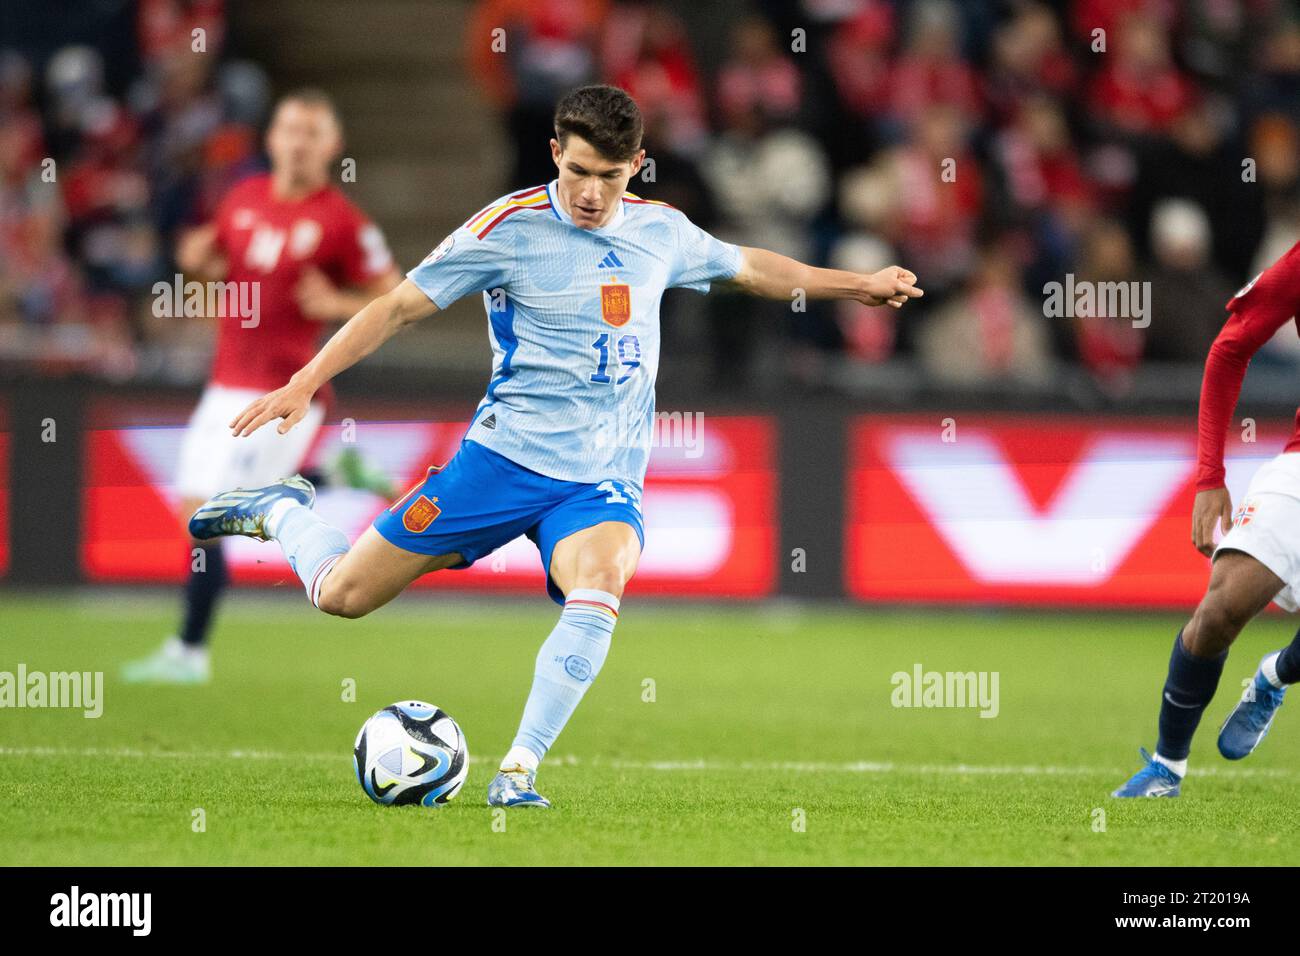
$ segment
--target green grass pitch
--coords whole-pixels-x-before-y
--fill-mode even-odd
[[[917,611],[774,605],[669,607],[628,599],[609,661],[538,777],[555,810],[495,813],[484,805],[485,785],[514,732],[538,646],[556,615],[549,603],[409,597],[360,622],[329,619],[298,601],[236,592],[227,602],[214,636],[214,681],[198,688],[136,688],[116,679],[120,661],[154,648],[175,622],[175,601],[161,592],[38,597],[0,592],[0,670],[104,670],[104,714],[97,720],[64,710],[0,709],[0,864],[658,864],[1149,865],[1296,864],[1294,841],[1284,841],[1286,808],[1300,779],[1300,718],[1284,708],[1261,752],[1238,764],[1225,763],[1214,749],[1214,734],[1262,653],[1288,641],[1292,627],[1276,616],[1251,625],[1235,649],[1195,745],[1182,799],[1120,803],[1106,795],[1137,767],[1137,745],[1153,745],[1158,693],[1177,619],[1166,616]],[[409,696],[434,701],[462,723],[474,760],[461,796],[442,810],[379,807],[366,799],[352,774],[350,748],[362,720],[383,705]],[[928,671],[998,671],[1001,712],[990,720],[971,710],[894,708],[890,677],[919,663]],[[356,702],[342,700],[347,679],[356,681]],[[196,808],[204,811],[204,832],[192,828]]]

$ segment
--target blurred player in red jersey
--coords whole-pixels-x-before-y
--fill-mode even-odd
[[[1291,613],[1300,610],[1300,411],[1295,432],[1281,454],[1258,469],[1235,515],[1225,482],[1224,445],[1249,361],[1256,351],[1300,311],[1300,247],[1299,243],[1228,301],[1229,319],[1209,351],[1200,398],[1196,489],[1192,533],[1193,544],[1213,561],[1207,593],[1175,641],[1161,703],[1156,755],[1143,754],[1145,765],[1113,796],[1179,796],[1194,732],[1217,687],[1230,646],[1246,624],[1272,602]],[[1251,753],[1267,733],[1288,685],[1300,680],[1300,634],[1285,648],[1265,656],[1240,701],[1221,727],[1217,746],[1224,757],[1238,760]],[[1216,525],[1226,532],[1216,548],[1214,542]]]
[[[181,237],[176,260],[188,279],[235,284],[242,301],[256,303],[255,315],[219,316],[215,356],[208,384],[190,420],[182,446],[177,484],[182,523],[205,500],[222,489],[261,486],[298,471],[326,414],[319,394],[299,428],[285,435],[266,428],[251,439],[235,439],[228,422],[253,400],[278,386],[314,356],[325,323],[344,321],[402,281],[379,229],[330,182],[331,169],[342,151],[342,133],[338,115],[329,98],[319,91],[305,90],[286,95],[277,105],[265,141],[272,171],[246,179],[234,186],[218,206],[214,220]],[[179,683],[203,682],[210,672],[206,639],[214,607],[229,578],[220,540],[191,543],[204,552],[193,560],[185,590],[186,609],[180,632],[153,655],[127,665],[124,675],[128,680]]]

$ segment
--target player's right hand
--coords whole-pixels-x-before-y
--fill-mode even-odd
[[[1202,490],[1196,494],[1193,511],[1192,541],[1198,551],[1208,557],[1212,555],[1215,547],[1214,534],[1216,525],[1220,525],[1225,535],[1230,528],[1232,521],[1232,505],[1230,495],[1226,487]]]
[[[869,306],[889,305],[894,308],[899,308],[911,298],[919,298],[925,294],[916,284],[917,276],[909,270],[896,266],[891,266],[865,277],[862,301]]]
[[[230,424],[234,437],[245,437],[250,435],[267,423],[280,418],[281,422],[276,431],[283,436],[303,418],[309,409],[314,392],[305,386],[292,382],[257,399],[244,409]]]

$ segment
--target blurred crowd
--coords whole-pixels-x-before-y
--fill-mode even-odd
[[[1285,0],[1086,0],[1054,4],[1008,0],[762,0],[693,4],[678,0],[478,0],[466,32],[466,61],[513,142],[509,188],[548,180],[555,173],[543,148],[556,98],[575,85],[603,80],[629,89],[645,113],[651,170],[630,189],[672,203],[723,239],[774,249],[817,264],[868,271],[896,261],[917,271],[927,295],[901,312],[846,303],[810,303],[803,310],[721,294],[703,301],[713,379],[729,387],[756,375],[756,322],[774,330],[790,374],[814,385],[832,368],[912,368],[938,384],[1051,383],[1064,365],[1083,370],[1100,391],[1122,396],[1145,363],[1203,361],[1231,293],[1300,238],[1300,10]],[[101,6],[130,22],[69,43],[52,17],[48,34],[0,51],[0,369],[15,363],[53,374],[73,369],[110,377],[193,380],[202,373],[206,328],[152,318],[148,290],[174,273],[171,250],[178,229],[205,218],[227,185],[260,165],[259,134],[270,101],[263,70],[224,52],[226,0],[126,0]],[[1049,315],[1043,287],[1069,276],[1076,282],[1149,282],[1149,313],[1140,320],[1093,305]],[[1264,362],[1300,363],[1300,339],[1289,325],[1265,350]],[[510,38],[503,56],[482,40],[500,26]],[[198,30],[206,55],[192,55]]]
[[[202,325],[155,318],[149,305],[153,283],[172,278],[174,239],[179,229],[207,218],[227,186],[261,165],[259,138],[269,104],[269,82],[260,67],[221,57],[225,36],[224,0],[141,0],[129,3],[84,5],[83,11],[102,20],[74,23],[56,16],[26,19],[22,50],[0,46],[0,369],[19,365],[52,375],[78,371],[118,380],[141,378],[193,381],[204,374],[210,330]],[[65,42],[74,33],[94,35],[81,42]]]
[[[533,183],[553,175],[535,142],[547,134],[550,106],[562,91],[587,81],[611,82],[632,92],[645,114],[654,182],[633,182],[632,190],[674,203],[723,239],[768,247],[815,263],[865,271],[896,261],[918,272],[927,297],[899,312],[850,304],[770,308],[793,371],[812,382],[826,373],[828,355],[867,367],[910,361],[939,383],[1050,382],[1064,362],[1082,368],[1102,393],[1124,394],[1143,362],[1202,362],[1234,290],[1300,239],[1300,25],[1295,5],[1277,0],[1081,0],[1061,4],[983,0],[773,0],[736,6],[627,0],[484,0],[478,5],[468,50],[476,77],[501,111],[516,148],[513,184]],[[1044,307],[1044,286],[1070,275],[1078,282],[1150,282],[1147,315],[1110,315],[1101,306],[1052,317]],[[720,297],[708,305],[716,381],[752,376],[755,306]],[[1265,361],[1296,362],[1300,340],[1289,325],[1266,350]],[[506,25],[511,42],[505,63],[478,40],[494,25]]]

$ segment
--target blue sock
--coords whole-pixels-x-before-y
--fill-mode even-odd
[[[619,600],[609,593],[593,589],[575,589],[568,594],[559,622],[543,644],[537,656],[533,683],[511,753],[516,754],[520,747],[541,760],[560,733],[606,660],[618,614]]]
[[[1192,655],[1183,647],[1181,629],[1175,640],[1170,660],[1167,680],[1163,689],[1159,719],[1158,755],[1169,760],[1185,760],[1189,755],[1192,738],[1203,712],[1215,693],[1227,656],[1227,651],[1214,658],[1200,658]]]
[[[186,646],[196,647],[205,645],[213,611],[220,595],[228,583],[228,571],[222,546],[217,542],[200,546],[203,553],[203,570],[195,570],[193,559],[185,587],[185,614],[179,637]]]
[[[321,584],[337,562],[348,552],[350,546],[346,535],[341,531],[328,525],[308,507],[287,501],[277,502],[267,523],[267,535],[279,543],[290,565],[299,577],[313,606],[318,606]]]

